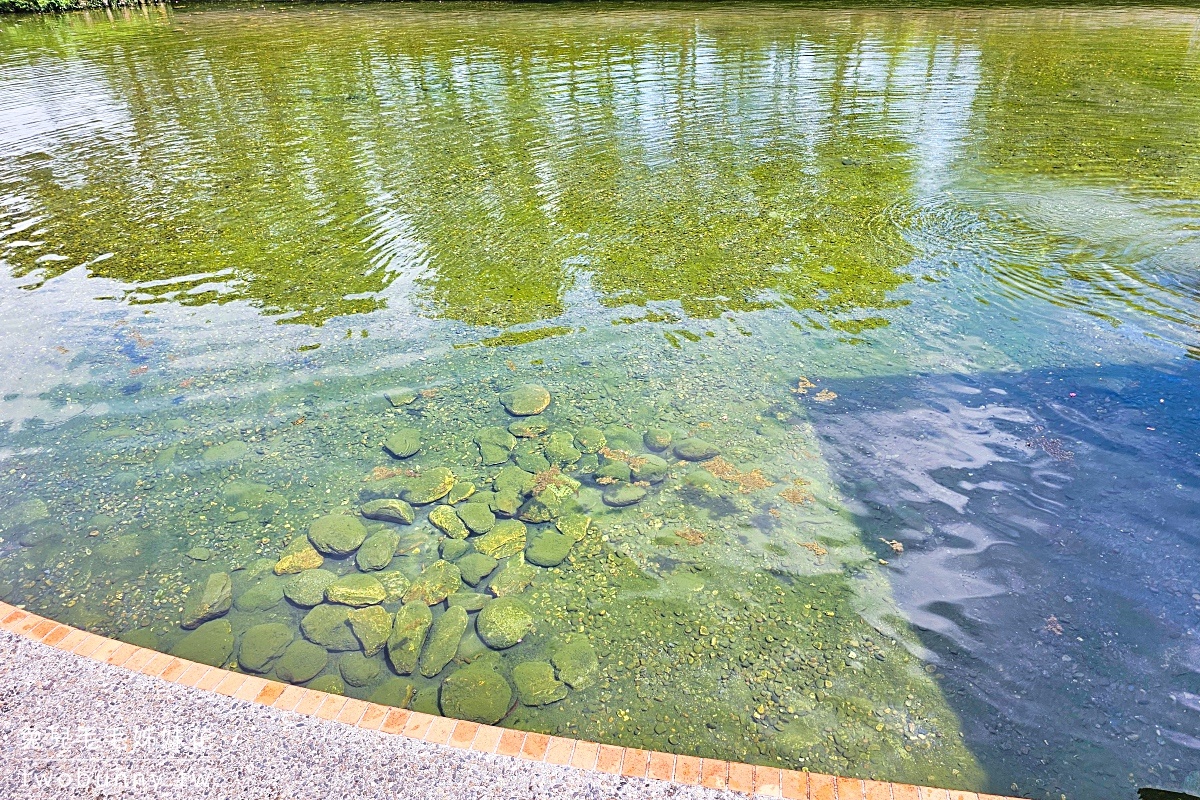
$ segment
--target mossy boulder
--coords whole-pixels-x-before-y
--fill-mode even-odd
[[[418,391],[410,387],[399,387],[384,392],[385,397],[393,407],[403,407],[411,404],[418,398]]]
[[[287,647],[282,655],[275,663],[275,675],[280,679],[294,684],[303,683],[310,680],[324,670],[328,662],[328,654],[325,649],[311,642],[301,639],[295,641]]]
[[[403,500],[396,498],[381,498],[366,502],[360,506],[360,512],[362,516],[368,519],[406,525],[412,524],[415,518],[415,512],[411,505]]]
[[[410,578],[398,569],[390,569],[373,573],[374,577],[382,584],[387,594],[385,602],[401,601],[411,584]]]
[[[575,438],[569,431],[553,431],[546,440],[543,451],[546,458],[553,464],[563,466],[575,463],[581,458],[582,453],[574,444]]]
[[[584,689],[593,684],[599,675],[599,662],[593,646],[586,640],[578,639],[561,646],[553,655],[552,662],[560,679],[573,689]]]
[[[284,549],[274,567],[274,571],[276,575],[295,574],[305,570],[318,568],[323,565],[324,557],[311,544],[307,539],[296,539]]]
[[[339,671],[346,684],[357,687],[367,686],[377,678],[381,670],[381,666],[378,660],[356,652],[344,654],[339,660],[338,665]]]
[[[475,550],[486,555],[499,559],[521,552],[525,548],[527,529],[525,524],[518,520],[512,519],[505,519],[497,522],[490,531],[474,540]]]
[[[430,523],[447,536],[454,539],[465,539],[468,535],[468,531],[465,525],[456,512],[454,508],[448,505],[439,505],[430,511],[428,518]]]
[[[526,522],[537,523],[547,522],[565,513],[571,513],[580,510],[575,498],[581,485],[567,475],[556,475],[531,499],[523,505],[518,514],[519,518]]]
[[[438,547],[438,551],[442,559],[448,561],[456,561],[471,550],[471,546],[466,540],[446,538],[440,541]]]
[[[567,696],[567,686],[555,677],[554,668],[548,663],[540,661],[530,661],[516,665],[511,672],[519,701],[525,706],[544,706],[561,700]]]
[[[508,413],[514,416],[531,416],[543,412],[551,402],[551,395],[548,390],[538,384],[522,384],[500,394],[500,402]]]
[[[411,707],[414,712],[422,713],[430,715],[440,715],[439,700],[439,686],[424,686],[417,690],[412,700]]]
[[[507,714],[512,702],[512,689],[507,680],[489,665],[481,663],[474,663],[452,673],[441,683],[440,706],[442,713],[449,717],[486,724],[495,724]]]
[[[321,569],[311,569],[300,573],[286,583],[283,590],[285,596],[292,602],[299,606],[308,607],[316,606],[324,601],[326,589],[337,580],[337,575],[329,570]]]
[[[593,478],[601,485],[607,485],[618,482],[629,482],[632,477],[632,471],[627,462],[614,459],[606,459],[593,473]]]
[[[472,586],[477,586],[480,582],[494,571],[498,563],[497,559],[479,552],[474,552],[460,558],[456,563],[459,568],[462,580]]]
[[[604,433],[599,429],[591,426],[587,426],[580,429],[576,434],[574,440],[575,447],[583,454],[593,454],[598,452],[601,448],[605,447],[607,442]]]
[[[368,698],[369,702],[400,708],[406,708],[414,697],[414,688],[411,681],[397,678],[389,678],[370,694]]]
[[[392,631],[393,619],[391,614],[379,605],[374,605],[363,608],[354,608],[348,614],[348,621],[352,632],[367,656],[373,656],[383,649]]]
[[[363,542],[367,535],[367,528],[356,518],[340,514],[329,514],[314,520],[309,527],[308,538],[314,548],[326,555],[343,556],[354,552]]]
[[[234,602],[234,606],[240,611],[247,613],[256,613],[268,610],[276,606],[282,601],[284,596],[283,589],[286,580],[272,575],[268,575],[260,578],[239,595]]]
[[[517,594],[525,590],[537,576],[538,568],[528,563],[524,558],[523,554],[518,554],[507,559],[503,568],[494,574],[487,589],[496,597]]]
[[[488,595],[476,592],[462,590],[449,596],[446,601],[449,607],[460,607],[469,612],[473,612],[481,610],[491,599]]]
[[[224,619],[217,619],[202,624],[175,644],[170,652],[179,658],[212,666],[221,666],[227,663],[233,651],[234,639],[230,623]]]
[[[425,505],[436,501],[446,496],[458,481],[452,471],[444,467],[436,467],[408,480],[405,488],[402,493],[402,499],[413,505]]]
[[[429,679],[440,673],[453,658],[461,638],[468,624],[468,612],[460,606],[452,606],[435,620],[432,625],[419,660],[420,673]]]
[[[232,581],[229,572],[212,573],[190,593],[184,608],[182,627],[186,629],[195,629],[203,623],[221,616],[228,612],[232,606]]]
[[[331,604],[321,604],[310,610],[301,621],[301,629],[305,637],[310,641],[332,651],[344,651],[358,649],[359,643],[349,625],[349,608],[343,605]]]
[[[318,677],[308,684],[307,688],[323,692],[340,696],[345,694],[345,685],[342,678],[338,675],[329,674]]]
[[[519,438],[528,439],[536,438],[546,431],[549,426],[545,421],[537,419],[518,419],[508,425],[507,430],[515,436]]]
[[[384,569],[390,565],[400,540],[399,534],[390,530],[383,530],[370,535],[357,550],[355,557],[358,569],[365,572],[370,572]]]
[[[386,644],[388,657],[393,668],[398,674],[407,675],[412,673],[416,667],[421,650],[432,622],[432,613],[427,605],[420,602],[406,604],[396,613],[391,632]]]
[[[517,466],[507,465],[499,470],[493,481],[493,487],[496,492],[514,492],[520,495],[528,494],[532,489],[536,479],[534,473],[526,471]]]
[[[496,524],[496,516],[486,503],[470,502],[457,506],[456,512],[460,520],[472,534],[482,534],[488,532]]]
[[[428,606],[441,602],[449,595],[461,587],[461,574],[457,565],[444,560],[438,560],[425,568],[404,594],[404,603],[421,602]]]
[[[471,497],[475,494],[477,488],[473,482],[458,480],[452,487],[445,497],[445,502],[454,505],[463,501]]]
[[[269,671],[272,663],[282,655],[295,638],[293,628],[280,623],[266,623],[252,626],[241,637],[238,654],[238,663],[244,669],[251,672],[262,673]]]
[[[476,629],[481,639],[492,649],[505,649],[516,644],[533,629],[534,621],[531,610],[524,602],[512,597],[501,597],[490,602],[480,611],[476,621]]]
[[[616,483],[607,487],[602,496],[604,504],[615,507],[626,507],[636,504],[645,498],[647,493],[645,488],[629,483]]]
[[[555,520],[555,526],[559,532],[569,537],[576,542],[582,541],[586,537],[592,522],[591,517],[585,514],[566,514]]]
[[[612,450],[617,450],[633,454],[642,448],[642,438],[641,434],[625,426],[613,424],[606,426],[603,430],[607,442],[606,446]]]
[[[489,505],[490,508],[496,515],[506,517],[514,517],[518,512],[522,503],[522,496],[518,493],[514,491],[499,491],[494,494]]]
[[[689,461],[704,461],[715,457],[720,454],[720,450],[714,445],[704,440],[692,437],[684,439],[675,444],[673,451],[678,458]]]
[[[329,602],[356,607],[362,607],[380,603],[386,599],[387,593],[382,584],[375,578],[367,574],[350,574],[340,578],[326,588],[326,598]]]
[[[557,531],[547,529],[540,532],[530,538],[525,551],[525,558],[529,563],[543,567],[553,567],[561,563],[566,559],[575,543],[573,538]]]
[[[532,474],[537,474],[548,470],[552,465],[543,452],[541,443],[533,441],[523,441],[515,447],[512,453],[512,459],[518,468]]]
[[[671,445],[672,439],[672,435],[670,431],[660,428],[651,428],[643,434],[643,443],[646,448],[655,452],[661,452],[666,450]]]
[[[419,451],[422,444],[419,431],[412,428],[404,427],[393,431],[384,442],[384,448],[393,458],[402,459],[410,457]]]
[[[507,462],[511,451],[516,443],[516,439],[509,431],[499,427],[490,427],[480,430],[475,437],[475,441],[479,448],[482,462],[485,466],[501,465]]]
[[[631,468],[632,476],[635,481],[642,481],[654,484],[662,482],[666,476],[669,466],[666,460],[658,456],[647,454],[631,460]]]

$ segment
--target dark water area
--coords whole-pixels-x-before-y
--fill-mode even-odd
[[[1200,792],[1200,342],[1200,14],[1182,6],[1016,8],[641,4],[367,4],[190,6],[0,19],[0,598],[77,626],[193,659],[393,705],[616,744],[1041,799],[1134,797],[1138,786]]]

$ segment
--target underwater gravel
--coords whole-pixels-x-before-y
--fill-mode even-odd
[[[739,797],[731,793],[607,775],[470,752],[346,726],[183,687],[79,657],[0,631],[0,794],[4,797],[41,798],[252,798],[402,798],[448,800],[455,798],[672,798],[702,800]]]

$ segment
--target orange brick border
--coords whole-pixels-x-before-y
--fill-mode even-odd
[[[748,795],[805,800],[1017,800],[991,795],[840,777],[622,747],[474,723],[380,705],[199,664],[66,626],[0,601],[0,629],[76,655],[120,667],[180,685],[212,691],[238,699],[392,735],[400,735],[452,747],[566,766],[587,771],[723,789]]]

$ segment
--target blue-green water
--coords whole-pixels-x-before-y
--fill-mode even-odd
[[[524,6],[438,4],[163,9],[0,19],[0,597],[66,622],[182,655],[365,698],[630,746],[1042,798],[1128,797],[1137,785],[1200,789],[1197,351],[1200,232],[1200,16],[1188,8],[943,10],[773,6]],[[321,534],[327,515],[361,521],[373,544],[292,574],[279,558]],[[458,486],[404,524],[362,518],[363,503],[404,494],[445,467]],[[530,614],[515,646],[489,634],[474,607],[514,597]],[[525,546],[458,530],[454,518],[525,517]],[[553,397],[542,413],[519,419],[500,403],[503,392],[533,382]],[[433,632],[407,651],[402,626],[428,609]],[[382,445],[408,429],[420,450],[396,459]],[[485,672],[492,693],[465,697],[456,685]],[[216,607],[197,607],[208,584]]]

